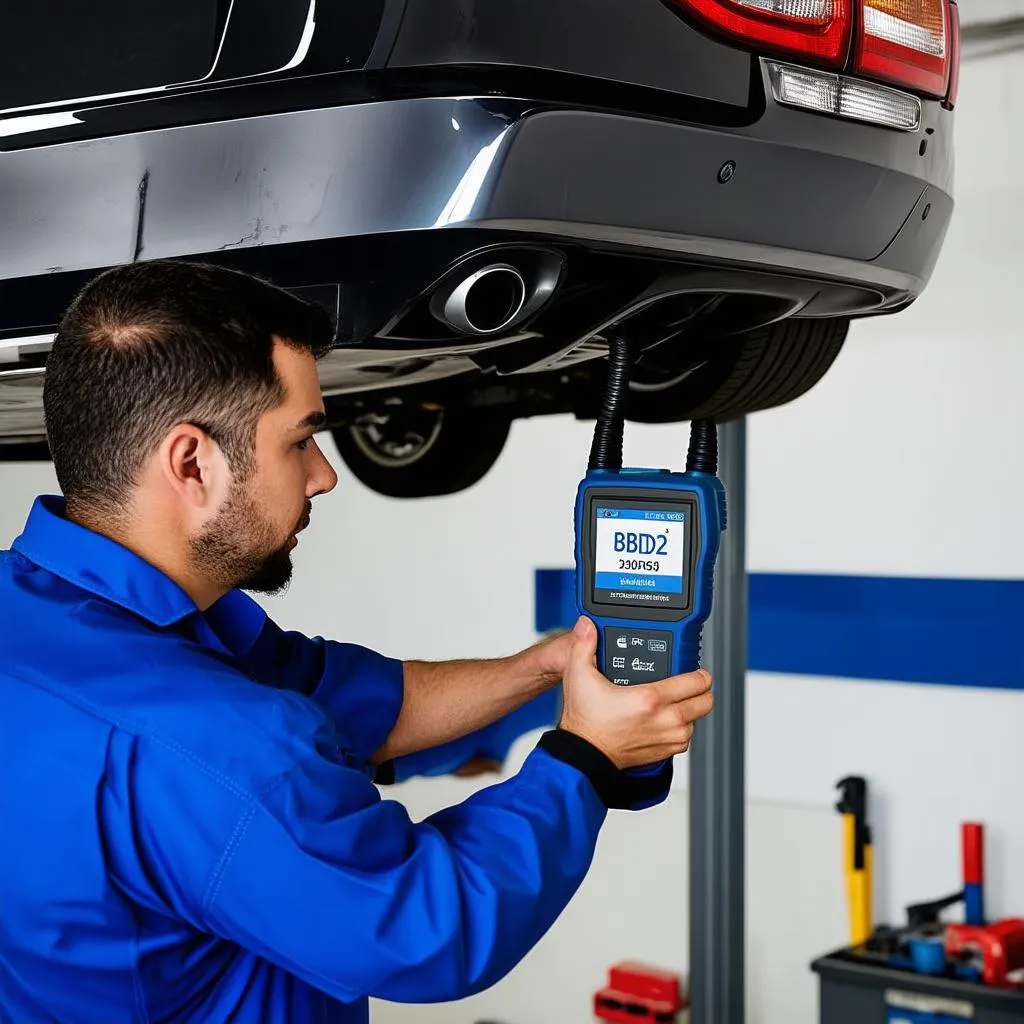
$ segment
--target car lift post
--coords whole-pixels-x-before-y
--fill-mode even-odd
[[[690,1019],[693,1024],[743,1024],[745,1000],[745,680],[747,664],[748,609],[745,532],[747,448],[746,419],[719,424],[719,475],[727,491],[728,523],[723,535],[716,574],[714,607],[705,631],[705,664],[714,676],[715,709],[709,717],[698,723],[689,753],[690,892]]]

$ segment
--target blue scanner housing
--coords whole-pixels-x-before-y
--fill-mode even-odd
[[[702,629],[712,610],[716,561],[727,517],[725,488],[717,476],[709,472],[628,469],[591,469],[578,487],[575,516],[576,603],[578,613],[590,617],[599,630],[598,667],[607,678],[623,686],[653,681],[696,670],[700,666]]]

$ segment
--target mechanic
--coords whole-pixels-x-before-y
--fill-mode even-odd
[[[326,421],[315,360],[330,348],[334,329],[326,312],[255,277],[200,264],[154,262],[111,269],[87,284],[64,315],[48,361],[44,395],[49,444],[62,496],[37,497],[21,536],[0,559],[0,744],[5,759],[0,790],[0,1020],[31,1022],[347,1022],[367,1020],[369,996],[407,1003],[458,999],[490,986],[516,965],[554,922],[585,877],[609,808],[640,810],[664,799],[675,755],[687,750],[693,722],[711,710],[710,677],[703,671],[643,687],[615,688],[595,668],[596,635],[590,622],[503,660],[406,664],[354,645],[279,629],[248,594],[280,592],[291,576],[291,556],[317,497],[338,482],[313,435]],[[544,733],[518,773],[419,823],[379,792],[403,759],[454,741],[501,719],[562,681],[560,726]],[[400,600],[380,614],[404,615]]]

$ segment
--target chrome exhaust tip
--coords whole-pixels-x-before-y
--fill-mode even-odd
[[[527,300],[527,285],[521,273],[510,264],[492,264],[475,271],[458,283],[448,296],[439,312],[439,318],[458,333],[478,336],[495,334],[510,327],[519,319]]]

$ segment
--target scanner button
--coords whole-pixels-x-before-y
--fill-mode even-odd
[[[604,674],[618,684],[623,685],[656,681],[671,676],[672,634],[664,631],[610,627],[605,629]]]

